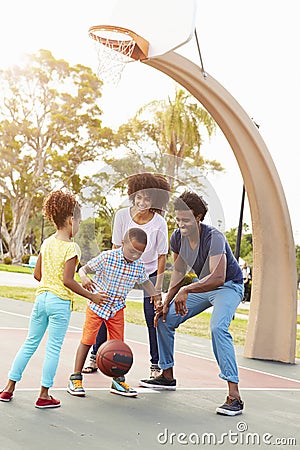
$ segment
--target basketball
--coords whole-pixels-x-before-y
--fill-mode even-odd
[[[108,340],[101,345],[98,350],[96,356],[96,362],[98,367],[102,373],[110,377],[120,377],[125,375],[130,369],[133,363],[133,354],[130,348],[127,344],[120,340]]]

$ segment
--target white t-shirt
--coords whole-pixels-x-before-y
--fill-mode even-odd
[[[141,258],[145,265],[146,272],[150,274],[156,271],[158,266],[158,256],[164,254],[168,254],[168,233],[167,224],[164,218],[159,214],[155,212],[152,219],[148,223],[141,225],[137,224],[130,215],[130,207],[118,210],[115,216],[112,237],[112,243],[118,246],[122,244],[122,240],[127,230],[134,227],[141,228],[147,235],[147,246]]]

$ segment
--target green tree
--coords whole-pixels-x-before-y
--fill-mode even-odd
[[[164,165],[164,171],[159,171],[168,175],[171,186],[173,185],[174,181],[179,179],[179,171],[182,167],[183,162],[191,167],[200,169],[203,171],[218,171],[222,170],[221,164],[214,160],[208,160],[203,157],[200,152],[201,147],[204,141],[204,134],[210,139],[215,132],[216,128],[216,123],[206,110],[200,106],[191,95],[182,89],[176,89],[174,99],[151,102],[140,109],[133,118],[128,123],[121,126],[118,131],[119,142],[131,151],[131,158],[145,148],[149,149],[146,153],[151,153],[151,147],[158,156],[159,165]],[[161,157],[168,154],[168,158]]]
[[[96,231],[96,238],[98,246],[101,251],[107,250],[112,248],[112,233],[113,225],[115,210],[109,205],[105,196],[101,196],[99,200],[95,209],[96,215],[95,225]]]
[[[99,208],[98,215],[94,218],[90,217],[81,222],[80,228],[75,239],[81,249],[81,263],[84,264],[97,255],[102,251],[108,250],[112,248],[112,227],[114,211],[110,208],[104,206]]]
[[[243,229],[240,248],[240,257],[247,261],[248,265],[253,266],[253,252],[252,237],[252,233],[249,233],[249,227],[245,222],[243,225]],[[231,228],[229,231],[225,232],[226,237],[231,248],[234,254],[235,252],[236,246],[237,232],[237,228]]]
[[[101,126],[101,111],[99,104],[102,83],[92,72],[90,68],[80,65],[70,66],[65,60],[56,60],[48,50],[40,50],[37,54],[29,55],[23,65],[0,71],[0,84],[1,88],[0,99],[0,193],[10,207],[11,221],[8,225],[4,219],[2,226],[2,233],[9,247],[9,255],[15,259],[20,259],[22,252],[22,246],[29,216],[34,210],[36,195],[44,195],[54,188],[67,187],[78,193],[85,182],[78,173],[78,169],[82,162],[94,160],[100,152],[111,147],[112,131]]]
[[[80,227],[75,239],[79,246],[81,250],[81,261],[80,259],[81,264],[85,264],[92,258],[99,254],[99,249],[96,238],[95,224],[95,220],[93,218],[89,218],[81,222]]]
[[[200,153],[200,148],[204,141],[204,136],[211,138],[215,131],[216,124],[209,114],[197,104],[193,97],[181,89],[177,89],[174,100],[162,101],[155,101],[142,107],[128,122],[120,126],[115,136],[115,146],[119,148],[118,157],[108,152],[102,157],[107,166],[94,177],[91,184],[93,201],[97,201],[97,197],[119,191],[121,195],[125,193],[127,177],[136,173],[147,172],[158,173],[166,176],[171,184],[173,193],[185,186],[200,191],[202,186],[201,174],[210,171],[222,171],[223,169],[218,161],[205,159]]]

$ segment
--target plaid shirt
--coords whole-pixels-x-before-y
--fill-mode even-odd
[[[147,274],[143,263],[140,259],[129,263],[125,259],[123,255],[122,248],[112,250],[104,251],[87,263],[86,268],[95,273],[93,279],[98,285],[94,292],[105,291],[108,295],[108,302],[101,306],[97,305],[88,299],[88,307],[103,319],[107,320],[115,315],[117,311],[125,307],[125,300],[128,293],[135,285],[135,283],[143,283],[149,278]]]

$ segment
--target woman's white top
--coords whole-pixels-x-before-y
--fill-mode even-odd
[[[168,230],[166,221],[160,214],[156,213],[150,221],[144,224],[140,225],[135,222],[131,216],[129,207],[118,210],[115,216],[114,221],[112,237],[112,243],[118,246],[122,245],[123,238],[128,229],[136,227],[144,230],[147,235],[147,246],[141,258],[145,265],[145,268],[148,274],[150,274],[156,271],[158,266],[158,255],[168,254]]]

